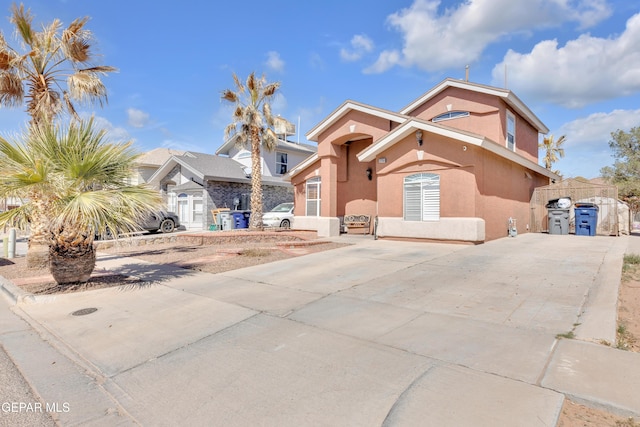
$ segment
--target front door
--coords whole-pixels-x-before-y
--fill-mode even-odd
[[[204,228],[203,221],[203,201],[202,196],[196,195],[189,195],[185,193],[180,193],[177,198],[177,212],[181,225],[190,230],[201,230]]]

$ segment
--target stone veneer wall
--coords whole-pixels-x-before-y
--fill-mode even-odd
[[[208,224],[212,224],[213,220],[211,210],[219,208],[234,208],[234,198],[241,198],[243,194],[251,195],[251,187],[250,183],[240,183],[216,181],[207,181],[205,188],[209,196],[208,200],[204,207],[206,214]],[[280,203],[288,202],[292,202],[294,198],[293,194],[294,190],[292,185],[280,186],[269,185],[263,183],[263,209],[265,213]]]

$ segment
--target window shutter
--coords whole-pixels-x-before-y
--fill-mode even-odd
[[[418,181],[418,183],[405,184],[405,198],[404,202],[405,210],[405,220],[412,221],[421,221],[421,185]]]

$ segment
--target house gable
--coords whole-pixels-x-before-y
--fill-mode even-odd
[[[449,88],[459,88],[471,92],[488,95],[502,99],[509,107],[513,111],[521,116],[535,128],[539,132],[545,134],[550,131],[535,114],[511,91],[494,87],[448,78],[412,102],[400,111],[400,114],[412,116],[416,116],[416,112],[422,105],[431,100],[439,94]]]
[[[342,126],[348,126],[360,124],[362,122],[345,120],[344,117],[354,112],[365,113],[362,115],[357,115],[351,114],[352,120],[356,115],[364,120],[363,124],[368,122],[371,124],[376,121],[387,124],[386,127],[388,131],[394,126],[405,121],[406,117],[396,113],[352,101],[347,101],[335,110],[323,121],[306,134],[308,140],[320,142],[320,140],[324,140],[330,137],[330,132],[326,132],[331,128],[339,128]],[[361,133],[359,129],[350,130],[349,128],[348,133]],[[382,129],[385,125],[373,125]],[[366,119],[367,115],[371,118]]]

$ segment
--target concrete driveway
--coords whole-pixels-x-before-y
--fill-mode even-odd
[[[353,246],[215,275],[198,273],[121,258],[102,257],[98,264],[158,279],[160,284],[141,289],[111,289],[24,301],[12,309],[29,322],[8,332],[0,330],[3,346],[43,398],[68,402],[72,410],[56,415],[63,424],[225,425],[292,425],[363,426],[392,425],[554,426],[565,395],[622,413],[640,415],[640,398],[632,391],[640,385],[640,357],[598,343],[615,341],[615,312],[622,257],[632,237],[595,237],[528,234],[475,246],[389,241],[355,238]],[[44,367],[52,360],[66,373],[64,382]],[[72,311],[92,307],[98,310],[86,316],[71,316]],[[573,332],[578,340],[557,340],[556,335]],[[39,353],[24,351],[33,345]],[[78,398],[78,386],[86,391]]]

